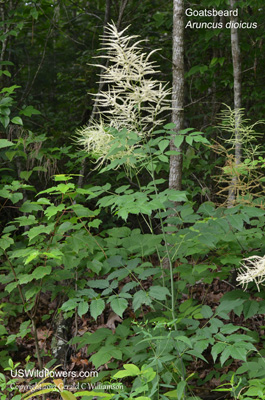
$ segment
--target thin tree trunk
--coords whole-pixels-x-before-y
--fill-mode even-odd
[[[184,116],[184,0],[173,0],[173,33],[172,72],[172,121],[175,125],[175,129],[176,135],[173,135],[170,143],[170,150],[179,152],[177,154],[170,156],[169,189],[181,190],[182,184],[182,158],[181,149],[176,147],[174,144],[174,140],[179,131],[183,128]],[[170,261],[168,257],[163,258],[163,269],[170,269]],[[174,211],[172,208],[172,216],[174,216]]]
[[[242,145],[240,133],[239,129],[240,119],[240,115],[239,111],[241,107],[241,65],[240,54],[239,35],[239,31],[233,27],[233,22],[237,22],[237,18],[231,15],[231,46],[233,67],[234,87],[234,99],[235,121],[235,161],[234,170],[228,196],[228,208],[231,208],[235,202],[237,189],[238,180],[237,171],[237,166],[241,163],[242,149]],[[236,1],[234,0],[230,0],[230,8],[235,10]]]
[[[184,0],[173,0],[173,50],[172,61],[173,65],[172,76],[172,85],[173,89],[172,96],[172,121],[176,126],[175,130],[176,134],[183,128],[184,114]],[[174,145],[174,135],[171,140],[170,149],[172,151],[179,151],[179,154],[170,156],[169,188],[172,189],[181,190],[182,172],[182,155],[179,148]]]
[[[5,13],[4,4],[2,3],[0,3],[0,17],[3,25],[2,26],[2,30],[4,34],[5,34],[7,30],[5,22]],[[1,62],[4,61],[6,48],[7,46],[8,36],[6,36],[6,37],[2,42],[2,47],[0,55],[0,60]],[[2,64],[0,64],[0,70],[2,70]]]
[[[122,0],[120,3],[119,13],[118,20],[116,25],[118,30],[119,30],[122,20],[125,9],[129,1],[130,0]]]

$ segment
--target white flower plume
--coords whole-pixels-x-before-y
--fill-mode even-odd
[[[243,259],[246,263],[242,264],[242,266],[239,270],[239,274],[236,279],[242,287],[246,289],[248,283],[253,282],[256,284],[258,291],[260,291],[260,286],[265,280],[265,256],[262,257],[258,256],[253,256]]]
[[[128,27],[119,33],[114,24],[108,24],[103,40],[104,46],[101,50],[105,51],[107,54],[98,58],[107,58],[109,62],[108,66],[97,65],[103,70],[101,77],[107,87],[107,89],[95,95],[100,117],[100,122],[94,120],[87,126],[77,131],[78,137],[78,142],[84,146],[87,151],[98,155],[101,160],[110,159],[107,152],[111,149],[112,143],[112,138],[105,126],[114,128],[118,131],[125,129],[130,132],[136,132],[139,138],[150,135],[156,126],[163,124],[164,121],[160,114],[170,109],[170,101],[168,97],[172,91],[159,81],[152,78],[149,76],[159,73],[155,64],[149,60],[154,51],[148,54],[144,53],[139,45],[143,41],[140,40],[133,44],[131,41],[139,36],[127,36],[124,34]],[[112,154],[112,158],[119,158],[119,151],[116,155]],[[134,149],[129,149],[130,153]],[[135,147],[139,148],[139,144]]]

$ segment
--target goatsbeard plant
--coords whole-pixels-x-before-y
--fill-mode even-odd
[[[156,211],[160,221],[165,247],[165,256],[169,261],[169,268],[171,288],[171,306],[164,305],[171,313],[172,319],[176,330],[175,304],[173,267],[160,209],[165,210],[169,201],[179,201],[179,198],[170,198],[170,196],[186,196],[183,192],[174,191],[168,189],[162,193],[156,188],[155,170],[153,155],[158,154],[162,155],[165,148],[169,146],[171,135],[172,124],[165,126],[168,136],[157,138],[152,142],[152,136],[160,132],[155,130],[164,123],[163,114],[171,111],[171,102],[168,98],[171,92],[167,85],[152,77],[159,72],[154,62],[149,60],[154,51],[148,54],[144,53],[140,47],[141,39],[132,44],[132,40],[138,36],[125,36],[127,28],[119,32],[114,24],[108,24],[103,40],[104,45],[101,50],[107,52],[104,56],[108,61],[107,66],[97,65],[104,71],[100,77],[106,87],[96,96],[96,103],[98,107],[97,118],[93,119],[89,124],[77,131],[78,143],[84,147],[86,151],[96,159],[98,163],[97,167],[101,167],[106,161],[110,161],[110,168],[116,168],[122,165],[131,168],[143,168],[148,158],[148,164],[146,168],[151,177],[152,181],[148,194],[153,190],[152,200],[142,205],[144,209],[140,213],[151,215],[151,211]],[[185,367],[180,354],[178,354],[181,364],[181,381],[185,381]],[[164,194],[165,203],[159,201],[159,195]],[[154,199],[158,205],[152,209],[151,203]],[[152,226],[151,221],[149,225],[152,233]],[[165,270],[161,272],[163,278]],[[155,149],[158,144],[159,150]]]
[[[143,52],[139,45],[144,40],[139,40],[132,45],[132,39],[139,37],[135,35],[129,37],[124,34],[127,28],[119,32],[114,24],[108,24],[103,40],[103,46],[101,50],[106,54],[99,57],[108,59],[106,66],[98,65],[103,72],[100,78],[104,83],[105,89],[99,92],[96,96],[98,111],[98,118],[94,118],[88,125],[78,130],[78,141],[88,153],[92,153],[100,165],[106,160],[112,160],[123,157],[127,157],[127,163],[131,165],[130,158],[135,149],[139,149],[141,140],[151,135],[155,128],[163,123],[162,113],[171,109],[168,97],[171,91],[161,82],[151,77],[159,72],[154,62],[149,60],[154,51],[147,54]],[[118,151],[112,152],[112,147],[118,132],[135,132],[139,139],[138,144],[128,142]],[[135,151],[133,159],[138,160],[145,157],[141,152]]]

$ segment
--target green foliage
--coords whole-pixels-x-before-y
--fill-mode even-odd
[[[5,400],[11,396],[12,396],[12,399],[17,400],[21,400],[21,394],[14,394],[16,393],[16,389],[14,389],[15,384],[18,382],[18,379],[9,379],[2,373],[0,373],[0,396],[1,400]],[[20,364],[21,363],[14,363],[11,358],[8,361],[8,367],[4,368],[4,371],[15,371],[16,369]]]
[[[232,270],[240,264],[242,253],[250,255],[254,248],[263,248],[265,211],[259,207],[243,205],[228,209],[207,202],[196,207],[188,193],[163,189],[164,179],[156,179],[154,174],[163,160],[161,156],[169,157],[166,153],[173,127],[170,123],[164,127],[162,139],[157,132],[142,149],[149,158],[145,165],[149,180],[137,190],[132,183],[119,185],[107,183],[100,186],[89,185],[81,189],[74,183],[75,175],[63,174],[55,175],[53,185],[37,193],[33,186],[16,181],[3,183],[0,193],[3,200],[2,210],[13,204],[18,205],[17,215],[4,226],[0,244],[3,261],[1,280],[5,286],[5,294],[10,300],[2,306],[3,313],[16,316],[23,311],[29,318],[22,323],[18,332],[7,337],[6,327],[2,324],[2,337],[7,347],[15,345],[18,338],[23,338],[30,334],[31,318],[41,293],[52,293],[53,298],[63,292],[64,299],[58,311],[63,313],[65,318],[90,316],[96,321],[103,313],[107,305],[119,318],[125,318],[113,333],[106,327],[99,329],[93,334],[87,332],[81,337],[77,336],[71,341],[81,349],[86,345],[90,363],[96,368],[109,363],[109,378],[116,379],[134,378],[134,382],[124,396],[136,398],[151,398],[162,390],[165,397],[182,399],[191,390],[186,369],[195,357],[205,363],[213,362],[220,368],[225,367],[234,359],[244,363],[237,371],[237,375],[247,375],[254,379],[253,372],[263,370],[258,363],[256,344],[259,338],[244,326],[238,326],[228,322],[232,311],[246,320],[264,312],[264,300],[258,303],[247,294],[239,290],[225,294],[215,312],[207,305],[200,304],[190,298],[182,302],[182,293],[187,294],[189,285],[195,285],[197,281],[209,284],[215,279],[229,279]],[[141,216],[145,225],[143,231],[128,226],[105,228],[104,215],[106,211],[118,221],[122,219],[128,223],[133,215]],[[162,269],[163,259],[169,256],[172,263],[172,273]],[[128,316],[128,309],[134,310],[136,320],[143,314],[143,323],[135,323]],[[199,143],[203,137],[197,133],[190,137]],[[158,263],[155,267],[151,262],[153,254],[157,254]],[[187,143],[190,130],[186,130],[183,134]],[[155,226],[158,222],[161,232],[155,234]],[[122,361],[125,370],[116,371]],[[116,167],[110,163],[105,173]],[[172,279],[173,274],[178,274],[179,280]],[[30,198],[23,199],[26,191]],[[10,143],[4,141],[3,145],[9,147]],[[173,206],[175,210],[175,216],[170,211]],[[72,395],[61,392],[62,397]],[[8,149],[3,156],[7,153],[13,161]]]
[[[39,393],[28,394],[28,398],[53,391],[65,400],[72,400],[77,397],[122,398],[144,400],[156,398],[189,399],[195,386],[206,384],[213,376],[225,383],[219,390],[230,391],[234,397],[240,399],[264,398],[264,354],[258,352],[265,339],[252,329],[251,320],[265,311],[264,297],[253,297],[254,284],[245,292],[238,289],[224,294],[219,304],[205,304],[203,300],[195,300],[196,287],[225,281],[234,286],[233,276],[243,258],[264,254],[264,229],[265,217],[263,191],[256,200],[246,196],[238,206],[229,209],[215,206],[216,190],[209,177],[216,174],[215,166],[224,165],[224,158],[215,159],[208,144],[209,137],[216,135],[214,128],[204,126],[215,124],[213,106],[219,102],[224,87],[230,89],[233,85],[227,50],[228,32],[205,31],[187,32],[187,41],[192,44],[186,53],[189,69],[186,76],[191,104],[185,111],[190,126],[175,136],[174,123],[154,128],[153,117],[145,118],[148,107],[146,96],[135,102],[130,115],[137,115],[139,131],[124,118],[130,114],[122,111],[119,125],[107,118],[99,122],[103,139],[93,159],[88,161],[84,187],[80,188],[77,183],[80,166],[84,154],[68,143],[68,135],[87,122],[92,103],[84,96],[88,87],[90,93],[96,93],[95,72],[90,63],[96,46],[98,29],[84,17],[84,9],[102,20],[103,2],[84,2],[80,0],[54,6],[50,0],[33,6],[19,1],[17,9],[8,4],[4,9],[8,27],[0,38],[2,44],[8,38],[11,61],[1,61],[0,119],[2,132],[0,143],[1,173],[0,199],[1,221],[0,249],[2,294],[0,335],[1,339],[1,364],[5,369],[10,355],[19,356],[18,344],[28,339],[33,341],[35,316],[43,296],[58,301],[58,310],[65,318],[92,322],[98,329],[73,338],[71,343],[80,350],[86,348],[88,361],[100,371],[100,379],[123,382],[124,388],[117,394],[103,392],[99,389],[72,394],[59,387],[60,382],[52,382],[49,389],[40,388]],[[171,31],[171,11],[166,3],[138,2],[136,9],[134,0],[129,6],[140,22],[146,19],[141,28],[150,39],[148,46],[155,48],[163,45],[163,53],[170,57],[168,36]],[[169,148],[173,134],[176,147],[183,146],[185,191],[167,190],[167,177],[171,152]],[[261,91],[252,87],[261,77],[261,67],[249,81],[249,108],[260,118],[263,101],[255,102]],[[265,165],[263,153],[254,158],[247,157],[239,168],[243,177]],[[1,400],[5,400],[10,395],[9,384],[14,382],[0,374]],[[103,154],[107,161],[99,173],[92,170],[90,163]],[[189,375],[196,361],[212,372],[202,379],[196,369]],[[252,44],[263,63],[262,35]],[[251,69],[256,56],[250,48],[245,61]],[[134,95],[131,87],[122,92],[122,102]],[[10,331],[9,322],[12,318],[20,322],[16,332]],[[245,13],[247,5],[256,10],[263,4],[247,2],[241,6]],[[41,318],[50,323],[56,312],[52,309]],[[146,75],[148,85],[154,83],[152,66]],[[115,316],[114,322],[98,322],[111,313]],[[218,40],[218,57],[212,53],[211,44]],[[210,104],[195,99],[202,94],[210,98]],[[170,270],[162,269],[164,258],[170,259]],[[214,0],[211,7],[223,7],[225,2]],[[137,90],[143,82],[138,77],[132,86]],[[172,69],[165,61],[163,73]],[[10,82],[11,76],[16,76],[16,85]],[[42,350],[45,360],[51,356]],[[193,45],[200,49],[195,54]],[[233,316],[241,322],[232,322]]]
[[[113,377],[113,379],[119,379],[127,377],[134,377],[135,379],[132,388],[131,392],[127,394],[126,398],[132,398],[140,400],[151,400],[153,393],[154,395],[156,385],[155,380],[156,376],[156,372],[151,368],[145,365],[141,366],[141,371],[136,365],[132,364],[123,364],[124,370],[118,371]]]

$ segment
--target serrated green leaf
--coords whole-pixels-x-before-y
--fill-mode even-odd
[[[50,274],[52,270],[52,267],[50,266],[39,266],[34,270],[32,274],[33,276],[36,280],[41,279],[45,276]]]
[[[193,139],[194,141],[199,143],[210,144],[210,142],[204,137],[200,135],[196,135],[198,136],[194,136]]]
[[[134,294],[133,301],[133,307],[135,311],[140,308],[142,304],[150,305],[152,304],[152,300],[151,299],[144,290],[139,290]]]
[[[54,228],[55,223],[53,223],[46,226],[44,225],[40,225],[36,227],[31,228],[31,229],[23,234],[23,235],[27,235],[29,237],[29,241],[31,241],[36,237],[42,234],[50,234]]]
[[[196,358],[200,358],[201,359],[207,363],[209,362],[205,359],[205,358],[199,351],[193,350],[188,350],[187,353],[196,357]]]
[[[78,315],[81,317],[88,312],[88,303],[84,301],[83,301],[79,303],[78,308]]]
[[[200,311],[203,316],[203,317],[208,319],[212,317],[213,313],[212,309],[210,309],[212,308],[206,305],[203,305]]]
[[[109,287],[109,283],[108,280],[98,279],[99,280],[90,281],[88,282],[88,286],[93,287],[91,288],[104,289]]]
[[[71,175],[67,174],[68,175],[64,174],[57,174],[53,176],[54,180],[54,181],[58,182],[59,181],[67,181],[73,179],[73,176],[80,176],[75,174],[69,174]],[[55,149],[59,150],[61,149],[57,148]]]
[[[49,205],[51,204],[50,200],[46,198],[39,198],[37,201],[38,204]]]
[[[60,204],[57,206],[52,205],[48,207],[47,208],[44,213],[48,218],[49,219],[53,216],[57,214],[59,212],[63,211],[65,207],[65,205],[64,204]]]
[[[244,361],[246,361],[246,358],[248,351],[245,347],[241,346],[239,346],[236,344],[235,344],[231,346],[231,356],[232,358]]]
[[[131,282],[129,282],[125,284],[122,288],[121,292],[124,293],[122,292],[127,292],[139,285],[137,282],[133,281]]]
[[[78,217],[83,218],[89,218],[94,217],[96,213],[88,208],[83,206],[84,205],[79,204],[75,204],[71,206],[66,209],[72,209]]]
[[[87,263],[87,267],[92,270],[91,271],[95,272],[95,274],[99,274],[99,273],[101,270],[103,266],[102,262],[99,261],[95,259],[96,260],[91,261],[90,259]]]
[[[174,130],[176,127],[177,126],[173,123],[169,123],[163,126],[163,128],[167,130]]]
[[[184,336],[177,336],[173,338],[175,339],[173,340],[179,341],[177,340],[181,341],[186,344],[190,347],[192,348],[192,344],[190,339],[188,337]]]
[[[182,135],[176,135],[176,137],[174,139],[174,145],[177,147],[175,148],[180,148],[180,147],[183,142],[185,137]]]
[[[158,159],[163,162],[167,163],[168,161],[168,157],[166,155],[160,154],[162,155],[158,155]],[[148,210],[146,212],[148,215]]]
[[[103,348],[101,348],[98,352],[90,357],[90,361],[94,364],[95,368],[97,368],[102,365],[106,363],[112,358],[112,354],[109,352],[105,352],[107,351]]]
[[[226,346],[226,347],[223,351],[220,358],[221,366],[223,366],[225,362],[231,355],[231,346]]]
[[[95,219],[87,224],[88,227],[91,228],[95,228],[97,229],[102,222],[103,221],[96,218]]]
[[[244,223],[243,216],[241,215],[229,215],[228,214],[227,219],[230,225],[240,231],[244,230],[243,229],[243,221]]]
[[[33,250],[30,254],[26,259],[24,263],[26,265],[30,263],[32,261],[39,256],[40,252],[37,250]]]
[[[21,179],[25,179],[27,182],[28,180],[32,174],[33,171],[32,170],[30,171],[21,171],[20,173],[20,177]]]
[[[90,308],[90,312],[92,317],[96,320],[99,315],[101,315],[105,307],[105,303],[103,299],[95,299],[91,301]]]
[[[187,201],[186,192],[182,191],[174,190],[169,189],[171,190],[167,190],[168,198],[171,202],[172,201],[178,202]]]
[[[220,328],[220,332],[224,334],[230,334],[240,329],[240,327],[238,326],[236,326],[231,323],[230,323],[228,324],[227,324]]]
[[[18,222],[20,227],[28,226],[37,224],[38,222],[33,214],[28,216],[23,216],[15,218],[15,221]]]
[[[57,190],[63,194],[67,193],[67,192],[72,190],[76,187],[75,186],[73,183],[61,184],[63,183],[59,184],[56,188]]]
[[[58,249],[54,248],[52,249],[48,252],[43,252],[42,255],[44,255],[48,258],[46,259],[54,259],[61,260],[64,255],[64,253],[63,253]]]
[[[10,199],[13,204],[15,204],[19,201],[23,199],[23,194],[21,193],[10,193],[9,199]]]
[[[115,297],[110,303],[112,309],[115,313],[121,317],[123,316],[123,313],[126,309],[128,305],[128,301],[126,299],[118,297]]]
[[[25,292],[25,297],[26,301],[27,301],[38,293],[41,289],[41,287],[39,286],[33,286]]]
[[[228,313],[238,307],[241,306],[243,307],[243,302],[244,304],[245,300],[246,299],[238,298],[233,301],[228,300],[224,300],[222,299],[219,306],[217,307],[216,311],[217,315],[221,316],[222,318],[226,319],[228,318],[224,318],[225,314],[227,316]]]
[[[6,344],[9,344],[15,341],[17,337],[17,335],[13,334],[11,335],[9,335],[6,341]]]
[[[257,314],[258,314],[260,305],[255,299],[254,301],[248,300],[250,301],[246,301],[243,306],[243,311],[245,319],[247,319],[252,317]]]
[[[166,296],[170,296],[170,292],[169,291],[166,287],[158,286],[151,286],[150,289],[149,293],[150,297],[151,297],[158,300],[166,300]]]
[[[161,152],[165,152],[164,151],[169,145],[170,141],[165,139],[163,140],[162,141],[158,143],[158,146]]]
[[[4,250],[5,250],[11,246],[14,242],[14,240],[13,239],[8,236],[10,235],[3,235],[0,240],[0,248]]]
[[[26,284],[30,282],[34,279],[34,276],[31,274],[22,274],[18,276],[19,284]]]
[[[194,138],[193,136],[186,136],[186,142],[190,145],[192,145]]]
[[[5,292],[6,290],[9,294],[10,293],[16,288],[17,288],[18,283],[16,282],[13,282],[9,283],[5,288]]]
[[[36,109],[32,106],[31,105],[26,107],[22,110],[21,110],[19,114],[22,115],[24,115],[30,117],[33,115],[38,115],[42,113]]]
[[[188,77],[198,72],[200,72],[201,66],[202,65],[195,65],[197,66],[193,66],[185,75],[187,77]]]
[[[67,300],[67,301],[63,303],[62,308],[61,306],[62,311],[68,311],[72,310],[76,308],[78,304],[78,301],[75,299],[71,299]]]
[[[221,342],[218,342],[212,347],[211,352],[214,362],[216,361],[218,355],[225,349],[227,345],[225,343]]]
[[[115,189],[115,193],[120,194],[122,193],[123,194],[126,190],[130,188],[130,185],[123,185],[119,187],[120,188]]]

